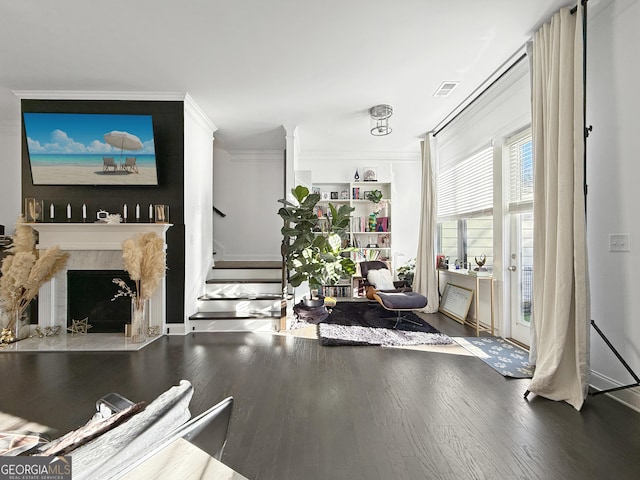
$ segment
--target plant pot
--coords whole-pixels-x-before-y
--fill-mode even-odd
[[[307,297],[303,298],[303,302],[305,306],[310,308],[323,306],[324,304],[324,298],[323,296],[319,296],[316,298],[309,298]]]

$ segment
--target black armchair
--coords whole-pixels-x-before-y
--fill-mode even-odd
[[[375,300],[374,294],[379,291],[385,293],[399,293],[413,291],[406,281],[392,281],[391,276],[389,271],[389,279],[393,286],[393,288],[388,288],[392,285],[382,285],[382,287],[369,279],[369,272],[373,270],[380,270],[382,269],[389,270],[388,264],[379,260],[372,261],[364,261],[359,263],[361,274],[365,288],[365,294],[368,299]]]

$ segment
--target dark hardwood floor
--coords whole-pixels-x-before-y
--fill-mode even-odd
[[[150,401],[181,379],[189,379],[195,388],[191,414],[197,414],[229,394],[236,397],[224,462],[250,479],[297,479],[402,480],[429,479],[640,479],[640,414],[604,396],[590,397],[581,413],[566,404],[533,397],[522,399],[529,380],[507,380],[475,357],[376,347],[321,347],[317,341],[264,334],[199,333],[163,338],[137,353],[38,353],[0,354],[0,410],[56,428],[61,434],[84,423],[93,413],[96,398],[114,390],[136,401]],[[449,335],[470,335],[472,331],[440,315],[430,315],[429,322]]]

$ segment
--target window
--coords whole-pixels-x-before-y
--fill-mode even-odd
[[[533,198],[533,154],[531,128],[527,129],[509,138],[506,143],[509,150],[510,173],[509,200],[509,213],[516,213],[520,211],[531,211]]]
[[[493,148],[489,144],[477,152],[460,160],[441,167],[438,177],[438,251],[448,257],[451,265],[457,260],[461,262],[468,260],[473,264],[474,257],[487,256],[486,266],[493,266]]]

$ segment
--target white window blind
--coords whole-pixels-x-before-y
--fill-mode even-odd
[[[478,152],[451,165],[439,173],[438,180],[438,222],[458,219],[492,215],[493,209],[493,149],[490,145],[483,148]]]
[[[533,200],[533,157],[531,128],[527,129],[511,137],[507,141],[507,146],[509,153],[509,162],[510,168],[509,183],[509,212],[514,213],[532,210]]]

